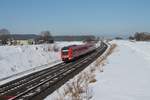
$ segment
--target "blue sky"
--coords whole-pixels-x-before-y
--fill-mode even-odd
[[[135,32],[139,31],[150,32],[150,0],[0,0],[0,28],[6,28],[10,30],[11,32],[16,33],[21,33],[21,34],[25,33],[29,34],[33,33],[37,33],[37,34],[44,30],[49,30],[51,31],[53,35],[64,35],[87,34],[92,34],[96,35],[105,34],[126,34]]]

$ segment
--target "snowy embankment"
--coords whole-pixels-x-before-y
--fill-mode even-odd
[[[22,72],[36,67],[39,66],[49,63],[49,65],[52,64],[56,63],[61,62],[60,53],[60,51],[61,47],[73,44],[82,44],[82,42],[57,42],[53,44],[34,45],[14,46],[0,46],[0,79]]]
[[[150,71],[150,42],[138,42],[120,41],[114,41],[112,42],[117,44],[117,47],[114,53],[109,57],[108,57],[106,65],[104,67],[104,72],[102,73],[97,73],[96,76],[97,82],[93,84],[93,93],[94,91],[93,98],[91,99],[96,100],[100,100],[98,99],[105,100],[150,100],[150,77],[149,79]]]

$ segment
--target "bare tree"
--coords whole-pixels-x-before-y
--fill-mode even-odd
[[[2,43],[3,44],[7,44],[7,43],[11,36],[10,37],[10,32],[6,29],[0,29],[0,39]]]
[[[134,36],[134,38],[137,40],[135,41],[140,41],[142,36],[142,34],[138,32],[136,32]]]
[[[53,43],[53,38],[50,31],[42,31],[40,34],[42,40],[47,43]]]

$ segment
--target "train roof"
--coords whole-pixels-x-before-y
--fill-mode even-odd
[[[66,46],[61,49],[65,49],[65,50],[69,48],[77,46],[78,45],[68,45],[70,46]]]
[[[78,48],[88,46],[93,44],[83,44],[81,45],[72,45],[63,47],[62,50],[65,50],[71,48],[75,48],[73,49]]]

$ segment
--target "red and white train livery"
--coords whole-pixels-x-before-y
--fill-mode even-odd
[[[64,47],[61,49],[61,55],[62,61],[70,61],[81,56],[86,54],[96,49],[95,45],[93,44],[95,43],[86,43],[88,44],[78,45],[72,45]]]

